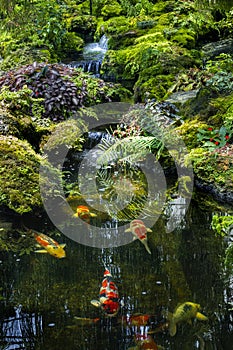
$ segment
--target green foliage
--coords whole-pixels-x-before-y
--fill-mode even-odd
[[[198,141],[202,144],[202,147],[206,147],[209,151],[213,151],[214,149],[222,147],[229,143],[231,140],[232,135],[232,131],[227,129],[223,126],[222,126],[218,129],[213,129],[215,128],[209,126],[207,129],[198,129],[197,137]]]
[[[233,216],[229,215],[225,216],[215,215],[217,214],[213,215],[211,224],[212,228],[218,235],[223,236],[227,235],[229,232],[229,231],[233,226]]]
[[[219,9],[228,10],[233,6],[233,1],[231,0],[195,0],[195,1],[199,7],[204,8],[208,7],[206,6],[211,6],[211,8],[215,8]]]
[[[208,80],[212,75],[212,74],[202,70],[200,68],[194,67],[196,68],[190,68],[187,70],[185,70],[177,75],[176,78],[176,82],[171,87],[168,91],[169,93],[179,91],[188,91],[201,88]]]
[[[153,136],[129,136],[124,138],[115,139],[115,143],[111,140],[103,140],[103,143],[99,147],[103,153],[98,159],[98,164],[107,164],[116,159],[122,164],[126,164],[127,162],[132,163],[142,160],[144,160],[146,156],[151,149],[158,149],[163,146],[162,141],[158,140]]]
[[[221,71],[217,73],[212,77],[208,80],[206,82],[206,87],[211,86],[212,89],[214,89],[219,92],[224,93],[229,93],[232,91],[233,87],[233,74],[223,71]]]
[[[69,31],[78,33],[83,39],[87,36],[91,36],[93,37],[95,32],[97,28],[97,22],[95,18],[95,17],[88,15],[76,15],[72,16],[68,16],[67,20],[67,24]]]
[[[23,65],[29,64],[36,61],[41,62],[52,61],[50,53],[50,51],[46,49],[35,49],[30,47],[27,47],[23,48],[19,48],[10,53],[6,55],[4,59],[0,61],[0,70],[2,71],[6,71],[18,68]]]
[[[34,64],[21,67],[13,71],[4,73],[0,78],[0,86],[2,90],[0,94],[0,98],[11,112],[18,115],[24,113],[37,119],[46,118],[56,122],[77,114],[77,110],[82,107],[105,102],[118,101],[129,96],[129,92],[118,84],[106,83],[102,80],[93,78],[79,70],[62,65],[56,64],[37,64],[35,61]],[[36,110],[35,105],[39,106],[37,115],[33,115]]]
[[[135,17],[141,15],[142,13],[146,14],[150,14],[153,10],[153,3],[152,1],[144,0],[134,1],[136,0],[119,0],[120,3],[122,8],[125,15],[129,17]]]
[[[103,16],[104,20],[106,20],[112,17],[116,17],[120,15],[122,11],[122,9],[120,5],[117,1],[113,0],[109,5],[109,3],[103,6],[103,8],[101,10],[101,15]]]
[[[34,102],[35,106],[41,103],[41,100],[36,100],[36,99],[32,97],[32,90],[30,89],[25,85],[23,85],[21,90],[15,91],[10,91],[10,89],[8,86],[4,86],[1,90],[0,96],[0,100],[4,106],[16,115],[27,115],[31,114],[31,107]]]
[[[42,0],[37,0],[37,1],[26,6],[22,5],[16,7],[9,17],[6,17],[2,23],[2,28],[5,28],[5,34],[4,31],[0,34],[1,42],[1,54],[5,59],[17,50],[27,47],[34,51],[44,50],[48,50],[49,52],[48,56],[56,60],[63,58],[67,54],[69,54],[71,49],[79,51],[82,47],[82,42],[78,35],[74,33],[69,34],[65,17],[68,11],[68,9],[66,5],[53,0],[49,2],[45,2]],[[9,31],[9,23],[12,23],[11,29]],[[30,61],[31,64],[34,61]]]

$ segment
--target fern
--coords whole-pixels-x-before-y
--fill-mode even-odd
[[[155,149],[159,149],[163,147],[163,141],[159,140],[152,136],[132,136],[134,137],[129,137],[122,139],[116,139],[115,142],[111,139],[104,139],[99,146],[99,148],[102,152],[99,157],[97,163],[102,165],[117,161],[124,164],[128,162],[130,163],[134,163],[138,161],[142,161],[146,157],[148,153]]]

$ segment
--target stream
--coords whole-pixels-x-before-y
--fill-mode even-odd
[[[103,35],[98,42],[87,43],[84,47],[83,49],[83,53],[79,56],[77,60],[66,63],[70,66],[74,68],[80,68],[85,72],[90,73],[96,77],[100,77],[100,70],[102,62],[108,47],[108,38],[104,35]]]

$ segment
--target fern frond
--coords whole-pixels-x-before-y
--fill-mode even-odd
[[[122,139],[104,139],[99,146],[100,150],[102,151],[98,159],[97,164],[107,164],[112,161],[127,162],[133,163],[137,161],[143,160],[149,152],[153,149],[160,149],[163,145],[162,141],[159,140],[152,136],[132,136],[134,137],[129,137]]]

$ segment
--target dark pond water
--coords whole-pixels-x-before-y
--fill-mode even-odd
[[[56,240],[66,243],[67,258],[58,260],[47,254],[39,254],[21,255],[9,252],[1,254],[0,275],[1,314],[0,349],[9,350],[13,349],[74,350],[103,350],[146,349],[135,344],[135,334],[147,334],[148,330],[158,329],[152,336],[159,349],[180,350],[202,349],[213,350],[231,350],[233,342],[233,297],[229,277],[226,276],[222,260],[226,243],[223,239],[215,236],[210,226],[212,213],[201,205],[202,200],[192,201],[185,219],[174,232],[166,233],[166,222],[162,217],[155,223],[152,233],[148,234],[148,241],[152,254],[148,254],[143,245],[137,240],[129,244],[115,248],[102,249],[85,246],[77,243],[62,235]],[[120,296],[124,303],[117,319],[105,319],[99,309],[91,305],[90,301],[97,298],[105,266],[109,268],[119,289]],[[202,313],[209,317],[207,322],[194,320],[192,324],[183,323],[178,326],[177,334],[172,338],[166,328],[159,327],[165,323],[164,312],[174,310],[177,304],[187,301],[201,303]],[[125,317],[138,313],[152,315],[149,326],[131,327],[124,322]],[[89,318],[100,318],[99,322],[88,324],[81,324],[74,317]],[[173,204],[173,215],[181,215],[178,203],[176,208]],[[13,224],[8,222],[6,217],[2,217],[2,227]],[[41,229],[48,234],[46,230],[46,222],[40,222]]]

